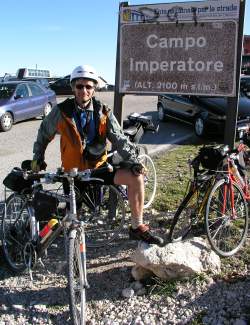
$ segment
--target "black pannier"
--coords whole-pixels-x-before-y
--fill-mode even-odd
[[[36,192],[33,199],[33,205],[35,213],[35,218],[36,216],[37,221],[48,221],[52,216],[57,215],[58,199],[54,197],[52,197],[49,191],[46,193],[40,192]]]
[[[13,191],[20,193],[26,191],[30,191],[33,184],[33,180],[27,180],[23,178],[20,172],[23,170],[17,167],[14,167],[10,173],[4,178],[3,183],[7,188]]]
[[[216,170],[220,167],[221,167],[224,157],[225,159],[225,154],[223,148],[223,147],[216,146],[218,147],[210,146],[206,146],[208,147],[202,147],[199,151],[199,159],[201,164],[203,168],[211,170]]]

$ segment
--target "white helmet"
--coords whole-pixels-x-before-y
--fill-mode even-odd
[[[94,82],[98,84],[99,80],[99,78],[97,74],[95,69],[88,65],[83,65],[75,68],[72,72],[70,76],[70,82],[71,84],[72,80],[82,78],[93,80]]]

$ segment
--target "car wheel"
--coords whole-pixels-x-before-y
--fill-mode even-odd
[[[11,114],[12,113],[7,112],[3,114],[0,119],[0,126],[1,130],[5,132],[10,130],[12,128],[13,122],[13,118]]]
[[[205,128],[204,119],[201,117],[197,117],[195,121],[194,127],[195,129],[195,134],[200,137],[203,137],[205,134]]]
[[[164,109],[162,105],[159,105],[158,108],[158,117],[159,121],[164,122],[162,121],[166,121],[166,119]]]
[[[49,103],[47,103],[44,108],[43,117],[45,117],[51,112],[52,108],[51,104]]]

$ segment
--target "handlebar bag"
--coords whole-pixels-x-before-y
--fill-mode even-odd
[[[23,170],[15,166],[15,168],[13,168],[11,172],[5,177],[3,181],[3,185],[4,185],[9,189],[20,194],[22,192],[27,191],[31,191],[31,187],[33,184],[33,180],[27,180],[22,177],[19,172]]]
[[[86,146],[84,152],[85,150],[85,159],[91,161],[96,161],[100,159],[106,152],[106,143],[100,143],[94,142],[94,143],[90,145],[88,143]]]
[[[207,146],[208,147],[204,147],[199,150],[199,159],[201,164],[203,168],[211,170],[216,170],[220,167],[223,162],[223,160],[225,157],[225,155],[222,150],[221,147]]]
[[[35,213],[35,218],[36,216],[37,221],[48,221],[53,215],[57,215],[57,208],[59,203],[57,198],[51,196],[49,191],[46,193],[42,193],[38,191],[38,192],[35,193],[33,200],[33,205]]]

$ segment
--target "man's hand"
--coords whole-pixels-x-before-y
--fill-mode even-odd
[[[146,169],[144,165],[141,163],[135,163],[130,167],[132,168],[130,168],[132,172],[135,176],[140,176],[138,175],[144,174],[146,173]]]
[[[143,163],[127,160],[129,161],[123,161],[119,164],[121,168],[129,169],[135,176],[138,176],[142,174],[145,174],[147,171],[146,167],[142,164]]]
[[[46,170],[47,165],[45,161],[33,160],[31,162],[31,167],[32,171],[37,173],[38,172],[42,170]]]

